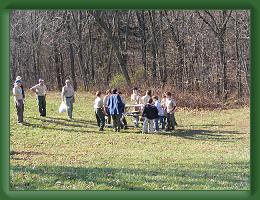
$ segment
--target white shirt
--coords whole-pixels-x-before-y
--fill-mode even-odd
[[[140,96],[137,94],[132,94],[131,97],[131,101],[135,102],[133,103],[136,104],[140,104]]]
[[[176,103],[174,99],[168,98],[166,100],[166,109],[167,113],[170,113],[171,114],[175,112],[174,107],[176,107]]]
[[[107,102],[108,104],[108,100],[110,96],[111,95],[105,95],[103,102],[104,106],[107,107],[108,106]]]
[[[141,101],[143,105],[147,104],[149,100],[151,97],[148,95],[146,95],[142,97],[141,100]]]
[[[15,100],[23,100],[22,90],[21,87],[20,87],[17,85],[15,85],[13,89],[13,93]]]
[[[94,102],[94,106],[95,110],[97,108],[102,108],[103,106],[103,100],[99,97],[97,97]]]
[[[39,96],[45,96],[46,95],[47,89],[46,85],[44,84],[42,85],[38,84],[34,86],[30,89],[35,89],[36,90],[36,94]]]

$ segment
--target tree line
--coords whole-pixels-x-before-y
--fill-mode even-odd
[[[10,17],[10,60],[11,68],[10,79],[14,80],[19,74],[26,81],[25,86],[33,85],[40,78],[44,78],[50,89],[55,90],[61,90],[62,86],[67,78],[71,79],[76,90],[81,89],[89,91],[111,87],[120,87],[128,91],[133,85],[142,88],[154,88],[162,91],[168,89],[180,94],[195,94],[212,97],[226,101],[232,98],[239,99],[248,97],[250,89],[250,12],[246,10],[13,10]]]

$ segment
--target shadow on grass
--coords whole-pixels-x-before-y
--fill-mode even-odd
[[[181,137],[186,139],[201,140],[211,140],[215,141],[232,142],[243,139],[243,137],[231,137],[237,134],[243,134],[236,131],[227,131],[225,130],[217,131],[202,129],[196,129],[198,130],[190,129],[177,129],[171,132],[159,132],[155,134],[172,136]]]
[[[74,183],[76,181],[83,182],[90,187],[86,188],[80,188],[89,190],[97,188],[109,188],[115,190],[149,190],[155,188],[158,190],[164,189],[177,190],[192,190],[195,188],[220,190],[221,189],[227,189],[240,190],[242,189],[249,190],[249,162],[238,162],[234,163],[224,163],[203,164],[194,166],[180,165],[175,165],[168,169],[158,169],[154,170],[144,169],[116,168],[90,168],[78,167],[56,166],[44,166],[36,167],[24,166],[26,167],[11,166],[12,174],[27,173],[30,175],[35,174],[40,176],[35,182],[30,179],[13,182],[11,176],[11,190],[19,189],[22,190],[47,189],[46,185],[41,187],[43,181],[52,188],[56,186],[58,181],[61,185],[65,184],[70,185],[70,181]]]
[[[202,127],[216,127],[217,126],[222,127],[226,127],[230,126],[228,127],[233,126],[235,125],[221,124],[192,124],[189,126],[193,126],[197,127],[195,126]]]
[[[60,118],[47,117],[43,118],[30,117],[26,117],[29,119],[33,119],[38,120],[44,122],[52,123],[65,126],[79,127],[88,128],[92,127],[95,128],[97,127],[97,123],[96,125],[93,121],[84,121],[84,125],[80,124],[83,123],[83,120],[76,120],[74,119],[72,120]]]
[[[201,140],[207,140],[227,142],[234,142],[243,139],[243,137],[237,137],[236,135],[246,134],[244,133],[240,133],[236,131],[218,130],[196,129],[181,129],[179,128],[174,131],[170,132],[158,132],[154,134],[161,135],[165,135],[170,136],[181,137],[186,139]],[[32,123],[27,122],[23,125],[29,127],[45,129],[61,131],[70,132],[93,133],[99,133],[97,125],[91,124],[90,124],[86,121],[84,122],[88,123],[85,125],[74,123],[78,121],[76,120],[66,122],[66,118],[65,121],[60,120],[62,121],[56,120],[60,118],[49,119],[45,118],[44,119],[31,117],[27,117],[29,118],[38,120],[43,122],[42,124]],[[131,133],[140,134],[141,132],[141,128],[137,130],[135,129],[122,130],[122,133]],[[44,124],[45,122],[51,124],[63,126],[64,127],[48,126],[48,124]],[[106,130],[111,132],[112,130],[113,129],[107,128],[106,129]],[[93,128],[96,130],[89,130],[89,128]],[[80,129],[75,129],[77,128],[82,128]],[[72,127],[73,128],[68,128],[68,127]]]
[[[85,129],[88,127],[84,127],[84,129],[80,129],[79,131],[79,129],[67,128],[65,128],[69,126],[66,124],[64,128],[53,127],[51,126],[47,126],[43,124],[27,123],[29,122],[25,123],[24,122],[24,126],[36,128],[40,128],[44,130],[53,130],[58,131],[71,132],[69,133],[73,132],[88,133],[102,133],[98,131],[98,127],[96,127],[96,130],[89,130]],[[76,127],[75,124],[73,127],[77,128]]]

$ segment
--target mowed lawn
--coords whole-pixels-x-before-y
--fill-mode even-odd
[[[162,132],[151,134],[142,134],[138,128],[131,128],[115,134],[109,127],[101,134],[98,129],[93,111],[93,104],[94,96],[84,93],[77,94],[76,101],[74,105],[74,120],[68,120],[66,113],[58,113],[60,102],[60,93],[50,93],[47,97],[47,117],[43,119],[39,118],[36,99],[34,95],[27,92],[24,117],[27,124],[22,126],[16,124],[16,115],[12,96],[10,108],[10,190],[17,190],[155,190],[250,190],[250,115],[248,107],[244,108],[218,111],[203,111],[183,109],[179,108],[176,117],[179,127],[173,132]],[[131,118],[127,118],[128,123],[132,125]]]

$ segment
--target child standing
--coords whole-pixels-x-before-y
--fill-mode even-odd
[[[98,91],[96,93],[96,98],[94,102],[94,108],[97,121],[99,127],[100,127],[99,131],[104,131],[105,121],[105,116],[103,110],[103,100],[101,98],[101,93],[102,92]]]
[[[165,129],[164,113],[164,111],[158,98],[158,96],[153,96],[153,99],[155,107],[158,109],[158,118],[155,119],[155,130],[158,131],[159,131],[159,126],[158,122],[160,121],[161,125],[162,125],[162,129]]]
[[[141,98],[139,94],[138,93],[138,88],[136,87],[134,87],[132,92],[133,92],[131,96],[131,101],[135,103],[133,104],[136,105],[140,104]],[[139,116],[133,116],[134,120],[134,123],[135,127],[138,127],[139,123]],[[134,107],[134,110],[138,115],[140,111],[140,108],[138,107]]]
[[[154,119],[158,118],[158,109],[152,104],[153,100],[154,99],[150,98],[147,103],[148,104],[145,104],[142,114],[142,116],[144,119],[143,128],[142,132],[145,133],[155,132],[154,131]],[[148,128],[149,126],[149,130]]]
[[[173,130],[175,129],[175,124],[174,115],[176,107],[176,103],[174,99],[172,99],[172,94],[169,92],[167,92],[166,95],[166,106],[167,118],[167,122],[166,131]]]

